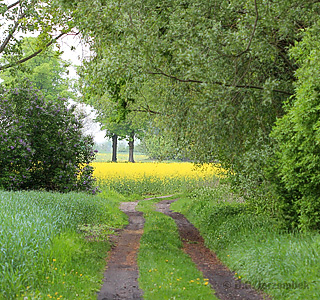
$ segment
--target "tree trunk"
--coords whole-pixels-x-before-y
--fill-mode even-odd
[[[135,162],[134,159],[134,132],[133,130],[129,137],[129,162],[135,163],[133,162]]]
[[[117,147],[118,137],[115,133],[112,137],[112,151],[113,149],[112,158],[112,162],[117,162]]]

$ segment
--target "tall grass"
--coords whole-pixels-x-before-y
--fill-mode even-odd
[[[70,261],[76,257],[80,258],[79,251],[95,251],[83,238],[79,239],[77,232],[78,224],[107,224],[111,227],[120,226],[126,222],[124,217],[117,208],[117,203],[102,197],[92,196],[82,193],[75,193],[63,194],[43,192],[6,192],[0,191],[0,283],[0,298],[13,299],[28,295],[39,296],[52,288],[45,285],[46,278],[51,278],[51,275],[60,272],[56,266],[60,266],[61,275],[71,270],[64,269]],[[104,253],[110,246],[105,243]],[[85,292],[83,297],[89,297]]]
[[[192,223],[199,228],[206,241],[207,245],[218,254],[219,258],[227,264],[232,270],[236,271],[236,276],[242,279],[244,283],[250,283],[258,289],[262,289],[276,299],[320,299],[320,234],[316,232],[305,234],[294,232],[282,232],[279,222],[265,215],[254,215],[247,209],[247,205],[230,192],[228,186],[222,186],[215,188],[203,188],[195,190],[187,196],[172,205],[173,209],[185,214]]]

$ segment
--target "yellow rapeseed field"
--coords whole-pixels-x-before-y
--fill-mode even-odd
[[[164,163],[154,162],[132,163],[118,163],[95,162],[91,164],[94,168],[94,176],[101,180],[105,180],[119,178],[135,179],[138,180],[147,177],[156,177],[161,179],[177,177],[192,178],[203,178],[221,175],[222,169],[217,165],[205,165],[201,167],[197,167],[192,163],[185,162],[181,163]]]

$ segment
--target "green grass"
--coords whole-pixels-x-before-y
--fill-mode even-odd
[[[320,233],[308,233],[308,234],[284,232],[280,230],[279,223],[267,216],[259,215],[253,215],[247,208],[246,204],[231,194],[227,186],[221,186],[216,188],[204,188],[196,190],[181,199],[172,205],[173,209],[182,213],[198,228],[205,239],[208,246],[218,254],[219,258],[240,276],[244,282],[250,283],[258,289],[262,289],[276,299],[320,299]]]
[[[118,178],[117,177],[111,178],[107,181],[98,179],[97,183],[100,188],[101,189],[110,193],[115,192],[127,198],[132,199],[140,199],[145,196],[174,194],[183,192],[187,191],[190,187],[195,188],[202,186],[211,185],[209,186],[216,185],[218,181],[216,177],[204,178],[176,177],[170,178],[153,176],[149,176],[145,175],[145,176],[137,178],[124,177]]]
[[[110,152],[106,152],[108,153],[98,153],[97,152],[95,161],[98,162],[110,162],[112,159],[112,153]],[[134,160],[137,162],[146,162],[153,161],[149,159],[147,155],[140,153],[135,153],[134,156]],[[121,162],[125,161],[129,161],[128,160],[129,153],[119,152],[117,154],[117,161]]]
[[[166,194],[178,191],[184,186],[185,193],[171,207],[184,214],[199,229],[207,244],[243,281],[263,290],[275,299],[320,299],[320,233],[303,233],[282,232],[280,223],[265,215],[254,215],[239,198],[231,193],[227,185],[201,187],[204,183],[194,182],[183,185],[173,182],[164,187],[158,182],[129,183],[125,181],[117,191],[104,190],[98,197],[82,193],[61,194],[44,192],[0,192],[0,299],[96,299],[96,292],[100,287],[105,260],[110,246],[105,237],[115,228],[119,228],[127,224],[127,218],[118,208],[119,202],[141,199],[143,194]],[[146,299],[215,299],[211,290],[188,256],[181,249],[181,244],[175,222],[169,217],[154,211],[153,204],[161,199],[140,202],[139,209],[144,212],[146,221],[138,258],[140,273],[139,281]],[[134,191],[128,188],[136,184]]]
[[[6,192],[0,191],[0,264],[1,268],[0,285],[0,299],[37,299],[44,298],[61,299],[96,299],[95,291],[99,288],[102,277],[102,270],[105,264],[105,258],[110,247],[108,241],[92,242],[84,238],[84,234],[78,231],[78,225],[90,224],[94,225],[105,224],[109,227],[114,228],[121,227],[127,223],[127,218],[118,208],[119,201],[115,195],[94,196],[82,193],[72,193],[64,194],[44,192]]]
[[[135,179],[123,177],[121,178],[112,178],[106,182],[107,181],[102,180],[98,180],[98,184],[101,189],[104,190],[114,191],[127,197],[134,197],[138,199],[142,196],[153,195],[163,195],[168,194],[177,193],[184,190],[189,186],[194,185],[199,183],[199,179],[186,178],[182,177],[172,178],[161,178],[154,176],[146,176]]]
[[[144,290],[144,299],[158,300],[167,299],[217,299],[213,294],[213,292],[207,282],[202,276],[201,272],[198,271],[188,255],[181,250],[182,245],[176,225],[173,219],[161,213],[154,211],[153,203],[163,199],[156,199],[158,200],[140,201],[138,210],[143,211],[146,220],[144,230],[138,255],[138,264],[140,273],[139,282],[140,287]]]

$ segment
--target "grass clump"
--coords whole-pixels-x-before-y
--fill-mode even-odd
[[[284,232],[278,222],[266,215],[255,215],[248,208],[246,204],[232,194],[226,184],[215,188],[203,188],[195,190],[172,205],[173,209],[182,213],[198,228],[205,239],[207,246],[216,252],[220,259],[236,272],[237,277],[259,289],[263,290],[275,299],[320,299],[320,233],[312,233]]]
[[[142,237],[138,257],[138,263],[140,275],[139,280],[140,286],[144,291],[144,299],[203,299],[216,299],[206,280],[202,276],[201,272],[195,266],[188,255],[181,250],[182,245],[176,225],[173,219],[159,212],[155,212],[153,206],[155,201],[162,201],[160,200],[150,200],[148,201],[140,201],[138,209],[144,212],[145,221],[144,233]]]
[[[39,299],[45,297],[56,299],[95,299],[94,290],[99,288],[102,277],[102,269],[105,264],[104,260],[110,247],[109,243],[104,240],[97,242],[92,242],[84,237],[78,230],[79,225],[84,224],[98,225],[103,224],[113,228],[124,226],[127,221],[126,216],[117,208],[118,204],[117,199],[78,193],[63,194],[44,192],[6,192],[0,191],[0,243],[1,247],[0,256],[1,275],[0,280],[0,299]]]

